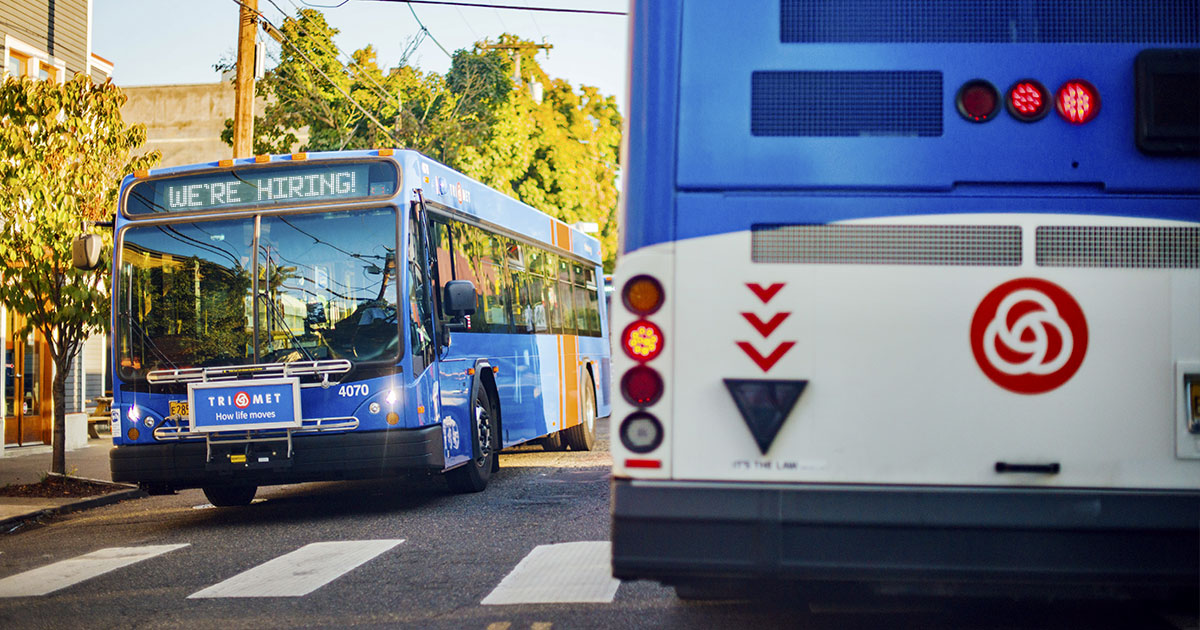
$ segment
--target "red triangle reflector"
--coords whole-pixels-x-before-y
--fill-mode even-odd
[[[730,379],[729,379],[723,381],[763,455],[767,453],[776,436],[807,385],[807,380]]]

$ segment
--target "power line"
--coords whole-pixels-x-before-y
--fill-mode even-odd
[[[317,44],[322,48],[324,52],[332,54],[340,61],[343,56],[350,62],[345,67],[359,66],[352,56],[341,50],[332,39],[328,43],[333,46],[334,51],[329,50],[322,42],[319,38],[310,38],[310,41]],[[375,93],[382,101],[387,102],[392,98],[391,94],[366,71],[355,71],[357,75],[366,77],[377,89]],[[268,0],[268,2],[284,15],[285,20],[289,17],[273,0]],[[297,8],[297,16],[301,15],[299,6],[295,4],[295,0],[291,0],[292,5]],[[329,8],[336,8],[342,6],[340,4]],[[307,30],[303,34],[308,35]],[[345,0],[342,4],[349,1]]]
[[[398,145],[390,130],[329,76],[315,63],[277,26],[269,21],[260,11],[255,10],[256,16],[270,26],[279,36],[281,44],[289,46],[310,66],[367,118],[376,125],[379,129],[394,146]],[[237,4],[243,7],[247,6],[240,0],[232,0]],[[282,11],[273,1],[268,0],[278,10]]]
[[[365,1],[392,2],[399,2],[411,5],[416,4],[496,9],[543,12],[599,15],[626,16],[628,12],[620,11],[607,11],[588,9],[581,9],[546,7],[534,7],[514,5],[490,4],[484,4],[464,2],[456,2],[444,0],[361,0]]]
[[[417,22],[423,32],[427,35],[429,39],[433,41],[438,48],[449,57],[453,60],[453,55],[447,51],[447,49],[438,41],[421,21],[415,12],[415,10],[410,3],[408,7],[414,18]]]

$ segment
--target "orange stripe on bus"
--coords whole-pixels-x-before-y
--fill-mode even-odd
[[[567,224],[556,221],[554,225],[555,229],[555,244],[559,247],[569,251],[571,250],[571,230]]]

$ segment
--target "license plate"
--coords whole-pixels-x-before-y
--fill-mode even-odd
[[[185,401],[169,401],[169,407],[170,415],[175,416],[183,417],[185,418],[189,416],[189,404]]]

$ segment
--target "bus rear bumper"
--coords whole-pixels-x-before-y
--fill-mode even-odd
[[[612,526],[613,576],[623,579],[653,579],[671,585],[717,580],[770,579],[818,584],[855,583],[883,592],[914,594],[1108,596],[1159,598],[1194,597],[1200,580],[1200,491],[1105,491],[1101,490],[775,484],[737,484],[614,480],[612,484]]]
[[[440,471],[444,466],[444,450],[441,424],[415,429],[399,429],[384,431],[294,436],[292,458],[264,466],[248,465],[240,468],[227,462],[209,462],[205,441],[194,441],[114,447],[110,452],[110,464],[113,480],[176,489],[235,483],[266,485],[315,481],[371,478],[392,476],[415,470]]]

